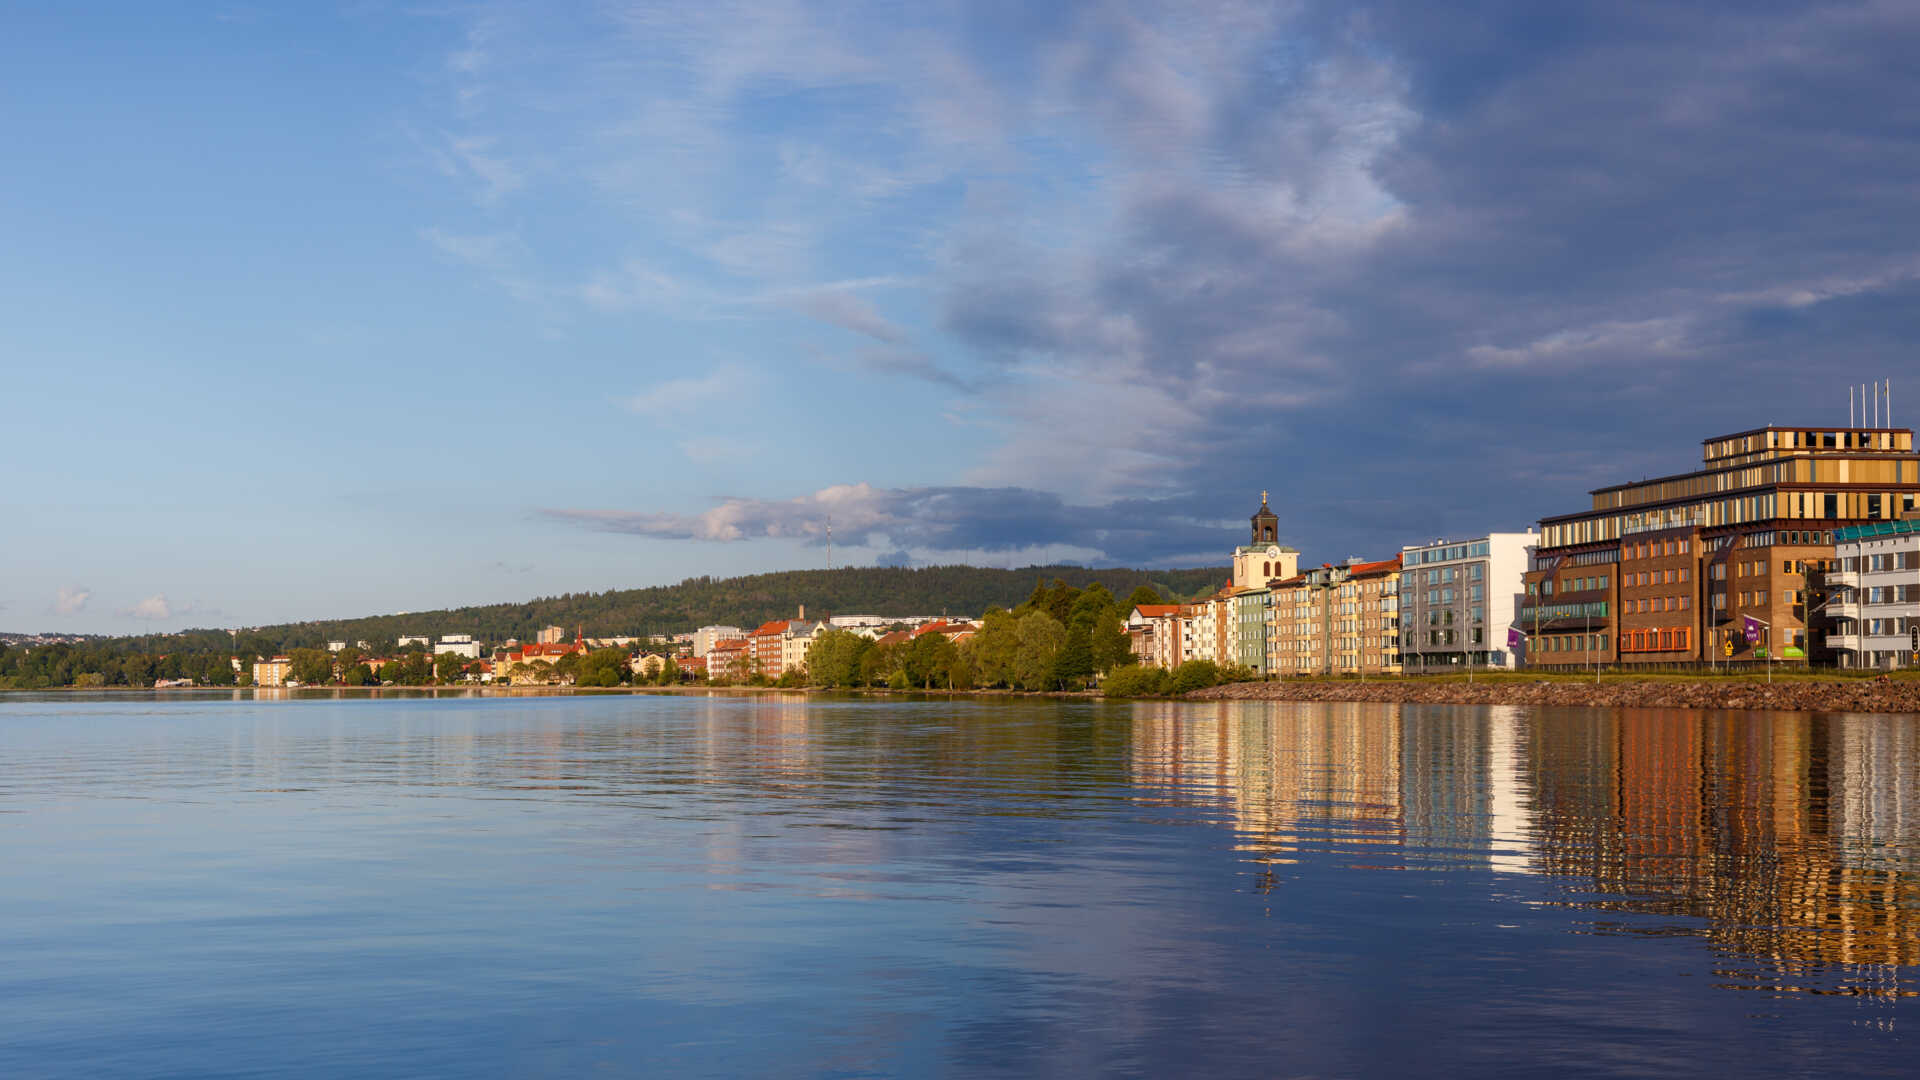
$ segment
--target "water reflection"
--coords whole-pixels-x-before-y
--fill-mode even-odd
[[[1920,724],[1915,717],[1398,706],[1221,704],[1211,708],[1141,705],[1133,718],[1134,779],[1156,799],[1221,800],[1246,851],[1267,865],[1287,865],[1307,853],[1334,853],[1356,866],[1390,869],[1484,867],[1497,873],[1541,875],[1563,906],[1638,919],[1594,919],[1589,932],[1700,935],[1724,957],[1715,972],[1729,988],[1895,996],[1915,995],[1911,968],[1920,960]]]

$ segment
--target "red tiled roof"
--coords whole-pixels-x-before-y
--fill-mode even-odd
[[[765,623],[754,631],[750,632],[749,637],[784,633],[787,629],[791,620],[776,620]]]
[[[1399,570],[1401,566],[1401,557],[1397,555],[1392,559],[1360,564],[1352,567],[1349,572],[1351,577],[1368,576]]]
[[[1159,604],[1157,605],[1138,605],[1135,609],[1142,617],[1147,618],[1159,617],[1179,612],[1181,605],[1175,604]]]
[[[911,636],[907,631],[893,631],[875,640],[875,645],[894,644],[909,641]]]

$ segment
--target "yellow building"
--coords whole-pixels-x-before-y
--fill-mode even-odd
[[[285,685],[292,669],[289,657],[277,656],[269,660],[255,662],[252,667],[253,685],[257,687],[281,687]]]
[[[1267,627],[1268,672],[1281,677],[1314,674],[1352,675],[1397,673],[1401,670],[1399,646],[1399,600],[1400,558],[1376,562],[1353,562],[1340,566],[1325,565],[1271,585]]]

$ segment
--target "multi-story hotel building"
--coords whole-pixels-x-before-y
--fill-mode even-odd
[[[1408,673],[1464,665],[1513,668],[1518,660],[1506,642],[1524,586],[1523,580],[1537,535],[1530,530],[1524,533],[1491,533],[1480,538],[1406,546],[1401,552],[1400,607],[1401,662]]]
[[[1839,665],[1847,667],[1884,668],[1910,665],[1920,660],[1920,520],[1912,519],[1846,528],[1835,531],[1835,570],[1826,575],[1830,589],[1826,609],[1833,621],[1824,643],[1835,652]]]
[[[1375,563],[1352,560],[1340,567],[1327,564],[1269,586],[1268,672],[1281,677],[1314,674],[1383,674],[1400,672],[1399,603],[1401,560],[1397,557]]]
[[[1544,519],[1516,625],[1528,636],[1527,663],[1534,666],[1700,664],[1731,660],[1832,660],[1822,633],[1829,618],[1816,594],[1834,559],[1835,530],[1901,518],[1920,498],[1920,463],[1908,428],[1768,427],[1706,440],[1701,470],[1594,490],[1587,511]],[[1743,630],[1751,618],[1760,640],[1750,644]]]

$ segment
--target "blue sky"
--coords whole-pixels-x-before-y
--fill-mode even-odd
[[[1414,540],[1508,527],[1581,507],[1588,487],[1688,467],[1702,437],[1771,422],[1837,422],[1847,382],[1906,374],[1917,333],[1920,13],[1906,5],[1417,4],[609,3],[594,5],[7,5],[1,34],[0,365],[13,470],[0,501],[10,557],[0,571],[0,628],[109,632],[345,616],[824,564],[823,525],[833,515],[837,561],[1220,563],[1263,487],[1308,559],[1385,555]]]

